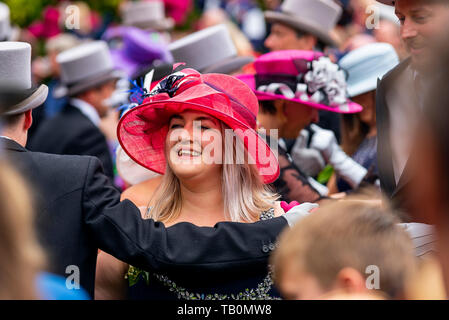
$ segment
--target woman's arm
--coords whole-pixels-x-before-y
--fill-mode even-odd
[[[97,261],[95,285],[95,300],[117,300],[126,298],[126,287],[127,283],[124,277],[128,268],[127,264],[104,252],[100,251],[98,255]]]

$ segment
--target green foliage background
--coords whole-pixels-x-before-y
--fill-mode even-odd
[[[33,22],[42,18],[42,12],[45,7],[49,5],[56,5],[60,1],[54,0],[6,0],[2,1],[10,7],[12,23],[17,25],[21,27],[25,27],[29,25]],[[89,7],[102,14],[107,12],[115,14],[117,13],[117,9],[120,2],[120,0],[85,0]]]

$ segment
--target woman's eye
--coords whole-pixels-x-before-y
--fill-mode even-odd
[[[173,129],[179,128],[183,127],[179,124],[172,124],[170,127],[170,129]]]
[[[201,130],[207,130],[211,128],[205,126],[201,126]]]

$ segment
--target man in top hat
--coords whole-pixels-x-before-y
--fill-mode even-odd
[[[429,85],[431,77],[428,73],[429,66],[432,62],[431,55],[435,44],[443,33],[447,30],[446,24],[449,19],[449,2],[441,0],[378,0],[378,1],[395,7],[395,12],[401,23],[400,35],[411,57],[402,62],[382,78],[378,85],[376,101],[378,136],[378,162],[381,187],[385,194],[392,200],[394,205],[406,211],[408,201],[404,190],[411,178],[407,165],[415,135],[419,134],[415,129],[419,121],[420,113],[424,111],[422,102]]]
[[[316,50],[323,51],[326,46],[336,47],[336,43],[332,35],[332,31],[335,27],[342,12],[341,6],[332,0],[285,0],[282,4],[279,12],[275,11],[265,11],[265,17],[266,21],[271,24],[271,32],[265,41],[265,45],[270,51],[285,50]]]
[[[122,75],[114,69],[107,44],[103,41],[94,41],[74,47],[61,53],[57,57],[57,61],[60,66],[62,86],[54,93],[58,96],[68,95],[70,101],[59,114],[43,123],[31,139],[29,148],[34,151],[58,154],[89,155],[98,157],[101,161],[107,175],[113,179],[113,164],[110,149],[106,138],[99,127],[101,119],[109,113],[108,100],[114,92],[116,80]]]
[[[57,155],[34,152],[26,150],[27,132],[32,122],[32,110],[44,102],[49,89],[44,85],[31,86],[31,45],[21,42],[0,42],[0,115],[4,123],[0,141],[6,155],[34,188],[37,230],[41,243],[47,251],[49,267],[56,273],[64,276],[73,275],[79,279],[79,283],[93,297],[96,262],[98,248],[136,266],[153,270],[160,268],[181,268],[187,264],[198,269],[211,264],[223,264],[228,268],[251,267],[259,263],[266,263],[276,238],[285,226],[292,225],[307,213],[299,205],[281,217],[251,224],[231,223],[219,223],[213,228],[196,227],[188,223],[179,224],[166,229],[162,223],[142,219],[140,211],[133,203],[127,200],[120,202],[120,195],[103,172],[102,166],[97,158],[87,156]],[[196,246],[195,255],[189,250],[193,242]],[[240,238],[245,234],[245,242]]]
[[[264,44],[270,51],[287,50],[307,50],[324,51],[326,47],[336,47],[337,45],[335,38],[332,33],[342,13],[342,8],[338,3],[333,0],[285,0],[282,4],[279,11],[265,11],[265,17],[266,21],[271,24],[271,31]],[[306,146],[296,150],[297,158],[301,160],[294,162],[303,168],[308,175],[316,176],[323,168],[324,160],[316,151],[307,147],[307,142],[313,133],[303,129],[297,139],[290,139],[286,140],[287,150],[291,153],[293,145],[300,146]],[[320,117],[319,126],[326,129],[331,129],[335,134],[338,140],[340,139],[340,119],[338,115],[323,111],[319,112]]]

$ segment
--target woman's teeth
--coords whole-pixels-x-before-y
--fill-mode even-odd
[[[186,150],[179,150],[178,152],[178,156],[191,156],[196,157],[201,155],[201,153],[196,151]]]

